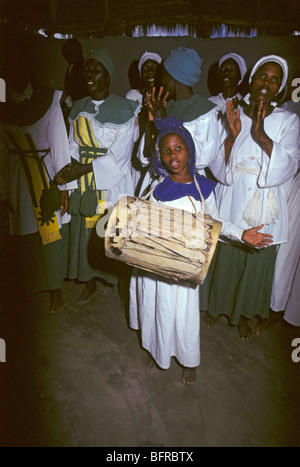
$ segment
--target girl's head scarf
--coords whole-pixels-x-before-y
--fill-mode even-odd
[[[195,166],[196,152],[194,142],[192,137],[189,131],[183,126],[183,122],[175,117],[170,116],[162,119],[155,119],[155,125],[159,131],[159,133],[156,140],[153,161],[153,165],[155,170],[158,175],[166,177],[169,176],[167,169],[163,166],[160,153],[160,145],[163,138],[165,135],[173,133],[180,135],[187,146],[189,153],[189,170],[192,177],[195,173]]]
[[[183,126],[183,122],[174,117],[170,116],[162,119],[155,119],[154,121],[159,133],[156,140],[153,161],[153,165],[156,172],[163,180],[154,188],[154,196],[161,201],[172,201],[187,196],[192,196],[197,200],[201,200],[201,198],[198,187],[196,185],[195,180],[197,180],[197,184],[200,188],[204,199],[207,199],[213,190],[216,184],[215,182],[201,175],[197,174],[196,163],[196,151],[194,142],[191,133]],[[169,173],[162,163],[160,149],[161,142],[165,135],[173,133],[180,135],[181,136],[187,147],[189,154],[189,161],[188,163],[190,175],[195,179],[191,183],[181,183],[172,181],[169,176]]]

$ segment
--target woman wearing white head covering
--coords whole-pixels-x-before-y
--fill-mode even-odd
[[[183,125],[189,130],[194,139],[196,147],[196,165],[201,174],[205,174],[204,170],[216,156],[218,145],[217,107],[206,98],[193,91],[193,87],[200,81],[202,60],[197,51],[193,49],[185,47],[178,47],[173,49],[163,63],[161,69],[161,88],[159,92],[157,89],[157,96],[152,96],[150,104],[150,108],[152,108],[152,118],[162,118],[167,115],[176,117],[183,121]],[[149,121],[147,138],[143,137],[139,146],[137,156],[144,167],[150,166],[144,178],[139,194],[143,194],[148,188],[154,175],[151,165],[151,136],[153,136],[150,126],[151,122]]]
[[[267,247],[260,251],[250,251],[247,245],[241,247],[228,243],[221,242],[216,262],[210,296],[207,320],[209,324],[214,322],[209,317],[215,318],[224,313],[233,325],[237,325],[242,339],[249,339],[252,333],[248,321],[256,316],[262,319],[268,318],[276,252],[276,246],[287,242],[289,238],[289,222],[285,188],[297,172],[300,155],[300,124],[297,116],[273,105],[274,98],[285,86],[288,75],[287,62],[281,57],[270,55],[259,60],[251,72],[249,104],[235,111],[232,102],[227,103],[227,118],[230,130],[229,136],[224,134],[224,142],[216,160],[210,167],[214,175],[220,182],[216,189],[217,202],[221,217],[241,227],[261,225],[263,232],[273,235],[273,246]]]
[[[251,83],[255,74],[264,64],[269,63],[277,63],[281,67],[282,73],[282,79],[281,84],[277,92],[274,97],[275,97],[281,93],[285,87],[287,83],[289,70],[288,69],[288,65],[286,60],[279,56],[275,55],[270,55],[260,58],[253,67],[249,76],[249,86]],[[244,98],[244,100],[248,105],[250,101],[250,92]],[[271,102],[273,106],[276,106],[277,104],[276,100],[274,100]]]
[[[145,51],[141,57],[138,64],[139,77],[141,78],[141,85],[142,89],[132,89],[126,93],[125,98],[133,100],[141,104],[143,103],[143,97],[147,91],[151,91],[154,85],[155,73],[158,65],[162,62],[162,58],[157,53]]]
[[[145,97],[147,92],[151,95],[152,89],[155,84],[155,76],[157,68],[162,61],[162,58],[157,53],[145,51],[142,55],[137,65],[141,84],[140,88],[130,90],[126,93],[125,97],[142,105],[145,101]],[[135,136],[135,141],[136,141],[132,156],[132,167],[131,171],[135,189],[135,193],[138,194],[140,187],[145,171],[136,155],[140,139],[141,139],[145,131],[148,112],[144,106],[141,106],[138,118],[139,118],[139,124]]]
[[[226,110],[226,101],[237,98],[238,102],[242,99],[242,95],[238,91],[239,87],[242,82],[247,71],[247,66],[244,58],[239,55],[235,53],[228,53],[223,56],[219,61],[218,66],[218,75],[219,83],[221,90],[216,96],[212,96],[208,99],[219,107],[223,114]]]

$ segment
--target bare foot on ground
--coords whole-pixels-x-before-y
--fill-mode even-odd
[[[196,381],[197,377],[196,368],[194,368],[184,367],[183,371],[182,372],[181,380],[183,384],[188,384],[188,385],[192,384]]]
[[[239,324],[237,326],[239,334],[242,340],[247,341],[251,339],[253,335],[253,333],[252,329],[249,324],[249,320],[241,316]]]
[[[211,327],[217,322],[218,318],[213,318],[207,311],[205,312],[204,323],[205,327],[209,328]]]
[[[85,288],[78,300],[79,305],[80,304],[83,304],[88,303],[91,297],[96,291],[97,289],[96,278],[92,278],[86,283]]]
[[[64,308],[62,295],[60,289],[50,290],[50,313],[54,314],[59,312]]]
[[[258,318],[257,322],[253,325],[254,332],[259,335],[266,331],[269,327],[278,322],[282,319],[284,312],[285,311],[281,311],[275,312],[272,309],[270,312],[269,318],[266,319]]]
[[[153,371],[155,367],[155,363],[151,355],[150,354],[146,354],[148,355],[143,359],[143,365],[146,370],[150,372],[152,372]]]

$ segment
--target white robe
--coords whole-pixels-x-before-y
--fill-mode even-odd
[[[130,284],[130,327],[136,330],[141,329],[142,347],[150,353],[160,368],[166,369],[170,367],[171,357],[174,356],[184,367],[197,367],[200,362],[200,320],[199,285],[188,281],[176,282],[158,275],[140,270],[135,270],[132,276]],[[241,241],[243,230],[227,222],[223,222],[221,232],[235,241]],[[193,206],[188,196],[183,198],[165,203],[170,206],[194,212]],[[212,217],[219,219],[214,196],[213,192],[205,202]],[[197,211],[201,210],[201,203],[192,198]],[[149,200],[154,201],[153,197]]]
[[[131,100],[132,100],[140,104],[139,111],[143,110],[142,109],[143,101],[143,95],[142,93],[135,89],[131,89],[126,93],[125,98]],[[131,168],[131,172],[134,186],[134,192],[136,193],[137,186],[139,183],[140,179],[142,175],[141,167],[137,168],[135,163],[133,163]],[[138,139],[140,135],[140,131],[139,124],[138,126],[137,124],[134,139],[135,143]],[[133,153],[133,157],[136,158],[136,157]]]
[[[22,128],[13,126],[9,126],[3,127],[4,140],[1,149],[1,158],[6,169],[7,182],[6,189],[8,197],[15,213],[9,212],[10,231],[11,235],[24,235],[31,234],[38,231],[37,225],[28,189],[21,162],[20,156],[16,154],[12,154],[8,152],[11,145],[10,140],[5,132],[5,128],[11,131],[27,133],[31,136],[37,149],[50,149],[50,151],[44,159],[44,163],[51,179],[53,179],[56,173],[71,161],[69,149],[68,138],[62,112],[60,105],[61,91],[55,91],[52,103],[48,110],[40,120],[33,124]],[[67,213],[61,218],[60,211],[56,211],[59,229],[63,223],[69,222],[70,217]],[[77,185],[71,184],[58,186],[60,190],[70,189]]]
[[[237,95],[229,98],[224,98],[222,93],[217,94],[219,95],[212,96],[207,99],[212,102],[218,106],[219,110],[223,113],[227,112],[226,111],[226,104],[227,102],[233,100],[236,96],[240,102],[241,98],[242,100],[242,95],[238,93]]]
[[[298,168],[298,161],[300,157],[300,126],[299,118],[294,114],[276,107],[273,112],[265,120],[264,125],[266,133],[273,141],[273,147],[271,159],[252,138],[251,133],[252,120],[241,111],[241,119],[242,129],[233,146],[228,163],[225,167],[224,158],[224,144],[222,144],[217,157],[210,167],[214,175],[220,182],[216,188],[216,198],[220,216],[245,229],[250,227],[242,217],[249,202],[258,189],[260,199],[261,211],[257,210],[260,214],[255,225],[265,224],[262,231],[273,235],[273,244],[280,244],[288,241],[289,227],[286,197],[285,185],[290,183]],[[266,208],[270,187],[279,206],[279,218],[266,225]],[[237,171],[236,166],[240,166],[245,172]],[[250,169],[259,173],[248,173]]]
[[[293,182],[290,188],[287,199],[290,225],[290,233],[288,242],[279,246],[276,258],[275,269],[273,281],[271,300],[271,307],[273,311],[280,311],[285,310],[284,315],[284,319],[289,323],[295,326],[300,326],[300,266],[299,262],[300,248],[300,237],[299,233],[300,229],[300,173],[298,173]]]
[[[131,89],[125,94],[125,98],[132,100],[140,104],[144,103],[143,102],[143,94],[137,90],[135,89]]]
[[[97,158],[92,161],[96,189],[104,191],[105,200],[107,206],[116,204],[123,195],[134,196],[134,185],[132,175],[131,156],[138,126],[137,116],[139,109],[138,107],[133,117],[125,123],[121,124],[105,123],[101,123],[94,118],[91,114],[86,115],[91,122],[95,137],[100,147],[108,149],[107,154]],[[72,157],[79,161],[79,145],[73,136],[73,127],[71,124],[70,131],[70,149]]]

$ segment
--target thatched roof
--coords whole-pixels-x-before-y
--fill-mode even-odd
[[[222,23],[226,25],[233,31],[240,31],[246,34],[253,28],[257,29],[257,35],[290,35],[296,30],[300,31],[300,4],[299,0],[168,0],[11,0],[0,0],[0,22],[12,26],[18,27],[36,32],[43,29],[49,37],[55,34],[70,35],[81,37],[132,36],[136,27],[140,26],[145,29],[153,24],[171,29],[178,24],[186,26],[191,34],[197,37],[210,37],[213,29]]]

